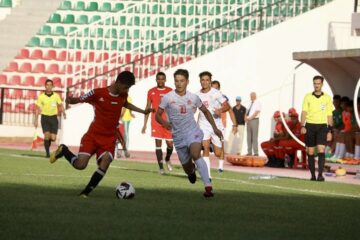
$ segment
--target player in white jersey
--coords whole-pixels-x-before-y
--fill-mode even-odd
[[[200,79],[200,83],[202,88],[197,94],[200,98],[203,103],[207,108],[212,115],[216,124],[217,128],[224,132],[224,129],[221,118],[221,113],[228,111],[230,107],[226,99],[220,91],[216,89],[211,87],[211,83],[212,73],[206,71],[199,74]],[[202,142],[204,150],[203,151],[203,157],[206,163],[207,163],[209,176],[211,179],[211,166],[209,157],[210,151],[210,141],[213,145],[214,149],[214,154],[218,157],[220,162],[223,163],[224,155],[222,148],[222,139],[219,139],[209,124],[205,119],[205,115],[200,112],[198,121],[199,127],[203,130],[204,134],[203,142]]]
[[[187,70],[179,69],[174,73],[175,85],[175,90],[170,92],[163,97],[156,114],[156,120],[164,127],[172,130],[173,138],[173,142],[182,165],[185,172],[188,176],[189,181],[192,183],[196,183],[195,164],[204,183],[205,187],[204,197],[213,197],[212,186],[209,178],[207,166],[204,160],[201,156],[201,144],[203,137],[203,133],[196,123],[193,110],[195,108],[199,108],[204,115],[218,137],[221,139],[223,138],[222,132],[217,127],[211,114],[203,104],[198,96],[186,90],[189,82],[188,78],[189,74]],[[168,117],[168,121],[164,120],[161,116],[165,110]]]

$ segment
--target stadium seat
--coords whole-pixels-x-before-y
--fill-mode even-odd
[[[124,4],[122,3],[116,3],[112,9],[111,10],[112,12],[116,12],[120,11],[124,9]]]
[[[10,97],[10,98],[17,99],[21,99],[23,95],[23,90],[21,89],[13,89],[13,91]]]
[[[29,58],[29,50],[25,48],[23,48],[23,50],[22,48],[15,57],[17,59],[25,59]]]
[[[73,14],[67,14],[63,20],[63,23],[66,24],[74,24],[75,20],[75,18]]]
[[[90,23],[88,21],[88,16],[86,15],[81,15],[77,17],[75,21],[76,24],[86,24]]]
[[[45,52],[43,56],[43,59],[46,60],[57,60],[56,55],[56,51],[54,50],[49,50]]]
[[[60,6],[59,9],[60,10],[71,10],[71,1],[63,1]]]
[[[35,84],[35,78],[32,76],[26,76],[24,81],[23,84],[25,86],[34,86]]]
[[[27,90],[27,92],[25,96],[25,99],[33,99],[33,100],[37,99],[38,95],[36,90]]]
[[[30,103],[27,109],[28,112],[31,113],[36,111],[37,107],[35,103],[31,103],[31,105]],[[34,92],[35,92],[36,95],[36,91],[31,91]]]
[[[40,38],[38,37],[32,37],[28,43],[27,44],[28,47],[36,47],[40,46]]]
[[[54,29],[56,30],[52,32],[52,35],[61,36],[65,36],[66,34],[65,35],[65,30],[63,26],[58,26]]]
[[[29,57],[30,59],[34,59],[34,60],[38,59],[42,59],[43,57],[43,53],[41,49],[36,49],[32,51]]]
[[[99,8],[99,12],[110,12],[111,10],[111,3],[109,2],[103,2],[102,6]]]
[[[10,62],[7,66],[3,71],[6,72],[17,72],[18,70],[18,63],[16,62]]]
[[[45,73],[52,74],[58,74],[59,72],[59,65],[57,64],[50,64],[46,70]]]
[[[34,73],[44,73],[45,71],[45,64],[41,63],[39,63],[35,65],[32,71]]]
[[[101,18],[101,16],[99,15],[95,15],[93,16],[92,16],[89,22],[90,23],[92,23],[100,20]]]
[[[60,40],[59,38],[55,44],[54,43],[54,48],[67,48],[67,40],[62,38],[60,38]]]
[[[45,83],[48,78],[46,77],[41,77],[37,80],[36,85],[37,86],[41,86],[41,87],[45,86]]]
[[[85,9],[85,3],[82,1],[77,1],[75,7],[72,9],[75,11],[84,11]]]
[[[54,13],[50,16],[50,17],[48,21],[50,23],[59,23],[61,22],[61,18],[60,14]]]
[[[14,85],[21,85],[21,77],[17,75],[13,75],[9,80],[9,84]]]
[[[6,85],[7,83],[7,76],[2,74],[0,76],[0,85]]]
[[[98,9],[98,3],[96,2],[90,2],[86,8],[85,11],[97,11]]]
[[[31,64],[32,63],[26,62],[22,64],[19,70],[19,72],[24,73],[31,72],[32,67]]]
[[[54,46],[53,39],[54,38],[46,38],[40,43],[40,47],[47,48],[52,48]]]
[[[0,7],[7,8],[12,8],[12,0],[1,0],[0,3]]]
[[[106,53],[102,53],[97,56],[96,61],[97,62],[101,62],[105,61],[109,59],[109,54],[105,52]]]
[[[54,87],[61,88],[62,86],[61,82],[61,78],[57,77],[53,78],[52,77]]]
[[[67,51],[65,50],[60,52],[59,52],[58,56],[56,60],[59,61],[66,61],[66,57]]]
[[[4,102],[3,105],[3,112],[13,112],[12,103],[13,102]]]
[[[15,105],[14,112],[19,113],[24,113],[25,111],[25,103],[21,102],[20,103],[16,103]]]
[[[51,33],[51,26],[47,25],[43,25],[40,29],[37,34],[40,35],[50,35]]]

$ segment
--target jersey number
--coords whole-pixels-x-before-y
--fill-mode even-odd
[[[180,113],[182,114],[186,114],[187,110],[186,109],[186,105],[180,105]]]

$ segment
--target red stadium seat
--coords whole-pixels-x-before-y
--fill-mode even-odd
[[[66,57],[67,51],[61,51],[58,55],[58,56],[57,60],[60,61],[66,61]]]
[[[59,72],[59,65],[57,64],[50,64],[46,70],[45,73],[52,74],[58,74]]]
[[[10,102],[4,102],[3,105],[3,112],[13,112],[12,103]]]
[[[45,53],[43,57],[44,60],[54,60],[58,59],[56,57],[56,51],[54,50],[49,50],[46,52]]]
[[[29,57],[29,50],[24,48],[23,49],[22,48],[15,57],[17,59],[28,59]]]
[[[21,89],[14,89],[12,94],[11,97],[12,98],[18,99],[22,99],[23,97],[23,90]]]
[[[69,59],[67,60],[72,61],[77,61],[75,62],[81,61],[81,57],[82,55],[81,51],[77,51],[77,52],[69,54]]]
[[[36,90],[28,90],[26,95],[25,96],[26,99],[37,99],[38,95]]]
[[[83,61],[86,62],[94,62],[95,57],[95,53],[93,52],[89,52],[88,54],[84,55],[84,57]]]
[[[24,113],[25,111],[25,103],[19,102],[21,103],[17,103],[16,102],[14,111],[18,113]]]
[[[73,85],[72,81],[73,83],[73,79],[72,78],[68,78],[67,81],[67,87],[68,87]]]
[[[5,67],[4,72],[17,72],[18,70],[18,63],[16,62],[10,62],[6,68]]]
[[[36,83],[36,86],[43,86],[41,87],[45,86],[45,83],[47,79],[47,77],[40,77]]]
[[[4,97],[6,98],[10,98],[10,89],[6,88],[4,90]]]
[[[41,49],[36,49],[32,51],[29,58],[32,59],[42,59],[43,57],[43,53]]]
[[[32,69],[31,63],[27,62],[26,62],[22,64],[18,72],[27,73],[27,72],[31,72],[31,67]]]
[[[30,105],[29,103],[28,109],[27,107],[28,112],[36,112],[34,111],[38,108],[37,107],[35,103],[31,103]]]
[[[0,74],[0,85],[5,84],[3,85],[7,84],[7,76],[2,74],[1,76]]]
[[[35,80],[33,76],[27,76],[26,75],[25,80],[23,84],[25,86],[34,86],[35,82]]]
[[[56,77],[52,79],[53,81],[54,87],[56,87],[61,88],[62,86],[61,82],[61,78],[57,77]]]
[[[109,59],[109,54],[107,53],[102,53],[98,55],[96,59],[96,62],[101,62],[105,61]]]
[[[32,71],[34,73],[44,73],[45,71],[45,64],[41,63],[39,63],[35,65]]]
[[[15,75],[11,77],[9,81],[9,84],[12,85],[21,85],[21,77],[16,75]]]
[[[129,53],[125,55],[125,63],[130,63],[131,61],[131,53],[130,55]]]

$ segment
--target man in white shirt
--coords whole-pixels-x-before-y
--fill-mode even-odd
[[[246,113],[245,117],[245,121],[247,126],[247,139],[248,151],[247,156],[251,156],[253,151],[255,157],[259,155],[258,150],[258,137],[259,121],[259,117],[261,109],[261,103],[257,100],[256,99],[256,94],[255,92],[251,92],[250,96],[251,102]]]

